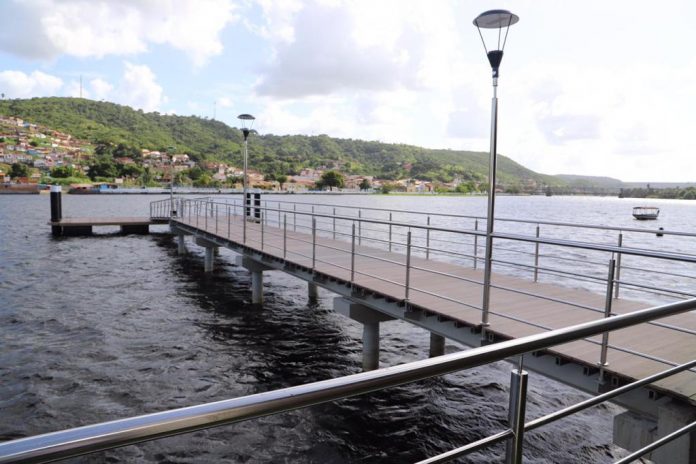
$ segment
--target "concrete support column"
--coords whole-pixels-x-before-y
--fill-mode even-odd
[[[430,344],[429,357],[431,358],[444,355],[445,353],[445,337],[435,333],[431,332],[430,335]]]
[[[208,273],[213,271],[214,267],[214,263],[215,249],[217,247],[205,247],[204,271],[204,272]]]
[[[375,370],[379,368],[379,323],[385,321],[394,320],[394,318],[371,308],[342,297],[334,298],[334,308],[337,312],[363,324],[363,335],[362,339],[363,345],[363,371]]]
[[[657,417],[644,415],[630,410],[614,417],[614,443],[629,451],[635,451],[693,422],[696,418],[696,410],[693,406],[673,400],[668,400],[657,407]],[[655,450],[644,457],[657,464],[690,464],[696,462],[696,433],[692,432],[683,436]]]
[[[363,325],[363,335],[362,339],[363,345],[363,359],[362,361],[363,371],[375,370],[379,368],[379,354],[380,348],[379,346],[380,342],[379,335],[379,322],[365,322]]]
[[[263,304],[263,272],[259,270],[255,270],[251,272],[251,276],[252,304]]]
[[[318,287],[315,283],[309,282],[308,283],[308,298],[310,302],[316,302],[318,299]]]
[[[186,253],[185,242],[185,235],[183,234],[178,234],[177,239],[178,248],[177,249],[179,255],[182,255]]]
[[[273,269],[247,256],[236,256],[236,264],[245,268],[251,273],[251,281],[252,303],[255,304],[263,304],[263,272],[269,270]]]

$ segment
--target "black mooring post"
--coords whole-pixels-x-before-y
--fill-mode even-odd
[[[60,222],[62,218],[62,204],[61,195],[62,187],[60,186],[52,185],[50,191],[51,222],[56,223]],[[52,225],[52,236],[58,236],[62,235],[62,227],[57,225]]]

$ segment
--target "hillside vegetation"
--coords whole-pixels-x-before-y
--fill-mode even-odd
[[[177,151],[187,153],[195,160],[222,161],[241,166],[241,131],[218,121],[192,116],[163,115],[156,112],[147,113],[117,104],[84,99],[51,97],[0,101],[0,114],[17,117],[68,133],[96,144],[122,144],[139,149],[163,150],[175,146]],[[327,136],[253,134],[249,144],[249,165],[263,173],[276,175],[297,174],[301,169],[322,167],[336,168],[346,174],[371,175],[386,179],[412,178],[448,182],[457,177],[467,180],[482,180],[488,176],[488,153],[463,151],[427,149],[409,145],[334,138]],[[499,156],[497,173],[502,184],[520,184],[530,180],[549,185],[566,185],[565,180],[532,171],[504,156]]]

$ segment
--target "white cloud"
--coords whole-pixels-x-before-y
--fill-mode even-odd
[[[114,87],[108,82],[103,79],[99,78],[95,78],[89,82],[92,94],[94,99],[97,100],[108,99]]]
[[[81,0],[11,0],[0,2],[0,17],[14,19],[4,22],[0,32],[0,49],[13,54],[33,58],[53,58],[63,54],[79,57],[102,57],[108,55],[131,55],[145,52],[150,44],[167,44],[187,54],[196,66],[202,66],[212,57],[221,53],[223,48],[219,35],[226,26],[236,20],[233,3],[229,0],[152,0],[148,1],[128,0],[117,2],[102,0],[89,1]]]
[[[217,100],[216,104],[221,108],[228,108],[232,107],[233,103],[231,98],[227,97],[222,97]]]
[[[160,109],[160,106],[168,100],[164,96],[162,87],[157,83],[155,75],[149,67],[145,65],[138,65],[127,62],[124,62],[124,73],[120,82],[114,91],[115,95],[115,101],[146,111],[154,111]]]
[[[58,77],[47,74],[40,71],[34,71],[29,74],[19,71],[8,70],[0,72],[0,92],[4,93],[6,98],[25,98],[45,96],[53,96],[58,95],[63,85],[63,81]]]

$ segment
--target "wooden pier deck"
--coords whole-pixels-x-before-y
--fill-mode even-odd
[[[93,227],[106,226],[119,226],[122,233],[148,234],[149,230],[149,226],[157,224],[166,224],[168,220],[159,218],[141,217],[72,217],[49,222],[55,236],[68,236],[91,235]]]
[[[489,331],[499,339],[516,338],[601,318],[606,296],[579,289],[566,288],[547,283],[536,283],[515,277],[494,273],[492,279],[490,324]],[[270,259],[314,270],[315,276],[351,285],[351,243],[322,236],[316,238],[314,268],[312,261],[312,234],[287,230],[285,238],[283,229],[247,221],[247,239],[243,244],[243,222],[240,215],[206,218],[174,218],[170,224],[218,239],[235,247],[263,254]],[[607,373],[631,379],[639,379],[671,367],[671,363],[681,364],[696,359],[696,336],[679,328],[696,331],[696,314],[687,313],[657,321],[661,326],[646,324],[613,332],[609,336]],[[481,319],[481,310],[483,271],[418,256],[411,256],[409,307],[467,326],[479,326]],[[406,255],[368,246],[356,244],[353,289],[397,301],[405,300]],[[599,361],[601,336],[590,340],[581,340],[553,348],[550,354],[559,356],[558,363],[574,362],[596,370]],[[655,383],[654,387],[696,405],[696,372],[686,371]],[[614,298],[612,312],[621,314],[649,307],[646,303]]]

